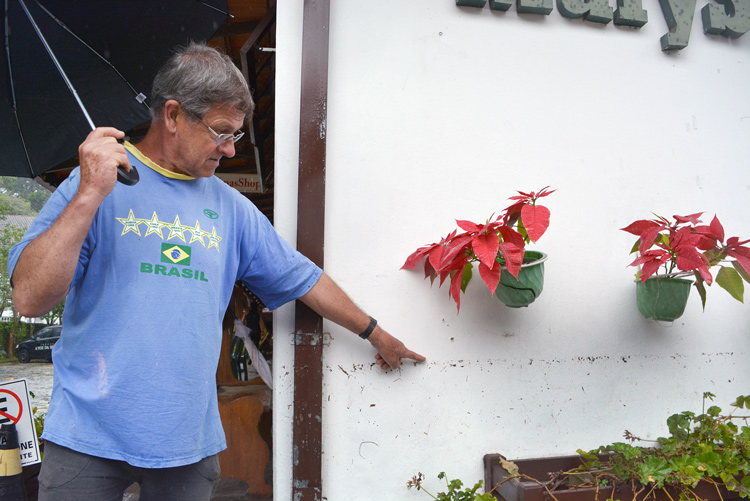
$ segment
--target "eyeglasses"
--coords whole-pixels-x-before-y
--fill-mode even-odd
[[[244,132],[240,131],[236,134],[225,133],[221,134],[218,133],[212,128],[203,122],[202,119],[195,114],[190,112],[185,112],[193,117],[197,120],[211,132],[215,136],[214,141],[217,146],[220,146],[231,140],[234,144],[238,141],[244,136]]]

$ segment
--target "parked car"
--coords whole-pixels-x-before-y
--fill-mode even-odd
[[[28,339],[17,344],[15,348],[18,361],[22,363],[26,363],[33,359],[43,359],[51,361],[51,352],[54,345],[60,337],[62,326],[49,326],[44,328]]]

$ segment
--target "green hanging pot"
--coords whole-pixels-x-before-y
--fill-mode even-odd
[[[529,250],[524,252],[524,263],[522,266],[517,279],[510,274],[504,266],[502,270],[500,281],[496,290],[495,295],[506,305],[513,308],[527,307],[530,304],[541,294],[544,282],[544,263],[548,258],[547,254],[542,252]]]
[[[682,315],[686,306],[692,280],[673,278],[652,277],[644,282],[636,281],[636,297],[638,310],[646,318],[664,321],[673,321]]]

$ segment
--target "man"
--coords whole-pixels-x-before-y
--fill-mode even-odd
[[[154,79],[152,128],[137,146],[116,142],[124,133],[112,128],[96,128],[79,148],[80,166],[62,183],[9,258],[16,307],[26,317],[36,317],[50,310],[67,295],[62,337],[54,347],[55,381],[44,433],[45,455],[40,476],[40,501],[118,500],[133,481],[141,483],[141,500],[208,500],[219,471],[217,454],[226,447],[218,411],[215,376],[221,342],[221,324],[235,281],[241,280],[272,309],[298,298],[323,316],[368,339],[377,350],[376,361],[382,369],[399,368],[400,359],[424,360],[362,312],[325,273],[278,237],[266,218],[244,197],[213,176],[222,156],[233,157],[241,126],[254,107],[246,83],[229,58],[208,47],[193,44],[175,54]],[[137,166],[141,181],[133,187],[116,184],[116,166]]]

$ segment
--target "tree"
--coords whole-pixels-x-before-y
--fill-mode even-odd
[[[56,323],[58,324],[62,323],[62,318],[65,302],[64,298],[63,301],[52,309],[50,312],[42,316],[41,318],[44,319],[47,325],[52,325]]]
[[[0,212],[9,215],[33,216],[37,213],[32,208],[30,203],[28,200],[11,195],[0,191]]]
[[[49,191],[31,179],[4,176],[0,178],[0,197],[3,201],[14,205],[14,212],[6,212],[10,215],[35,215],[40,211],[44,204],[51,195]],[[29,212],[16,212],[25,208]]]
[[[11,226],[7,226],[0,231],[0,313],[4,312],[9,306],[13,314],[14,328],[9,334],[8,347],[8,355],[12,357],[15,344],[15,335],[20,316],[12,304],[12,289],[6,263],[8,259],[8,255],[11,247],[21,240],[25,232],[24,229]],[[1,219],[6,216],[0,216]]]
[[[35,216],[50,196],[50,192],[38,184],[33,179],[0,176],[0,222],[9,215],[18,215]],[[0,231],[0,314],[10,308],[13,316],[13,327],[8,336],[8,355],[13,356],[16,334],[20,321],[20,315],[15,308],[12,301],[12,290],[7,269],[7,262],[10,248],[21,240],[25,232],[25,228],[19,228],[6,224]],[[44,317],[48,325],[61,318],[64,301]],[[33,326],[29,326],[31,331]]]

